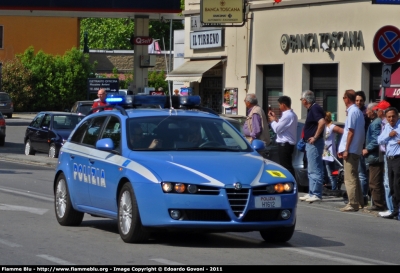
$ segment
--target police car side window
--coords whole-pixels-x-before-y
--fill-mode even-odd
[[[88,127],[91,122],[91,120],[87,120],[84,122],[79,126],[71,137],[71,142],[80,143],[83,138],[84,135],[87,130]]]
[[[98,139],[98,137],[100,133],[101,128],[104,123],[107,116],[100,116],[102,117],[97,117],[92,119],[92,121],[88,127],[87,130],[84,135],[82,141],[83,144],[86,144],[91,146],[95,146],[95,144]]]
[[[119,150],[119,148],[121,137],[121,128],[119,119],[116,117],[112,116],[109,120],[104,131],[102,136],[101,139],[107,138],[111,138],[112,139],[114,144],[115,150]]]

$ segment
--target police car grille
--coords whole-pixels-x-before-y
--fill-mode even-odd
[[[249,193],[250,189],[243,189],[239,190],[231,189],[226,189],[227,196],[232,210],[234,214],[238,217],[242,214],[246,206],[249,197]]]
[[[230,218],[224,210],[216,210],[196,209],[189,210],[187,209],[183,211],[183,220],[190,221],[230,221]]]
[[[255,222],[272,221],[276,221],[283,220],[280,216],[280,209],[269,209],[267,210],[252,210],[248,211],[242,221],[245,222]]]

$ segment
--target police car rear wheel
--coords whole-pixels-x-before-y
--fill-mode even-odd
[[[4,146],[5,142],[5,137],[1,137],[3,138],[0,138],[0,146]]]
[[[25,155],[35,155],[35,151],[32,148],[30,140],[29,139],[26,141],[25,148]]]
[[[54,145],[56,144],[51,144],[49,148],[48,156],[51,158],[58,158],[58,150],[56,146]]]
[[[72,206],[68,188],[66,182],[64,174],[60,174],[57,179],[55,190],[55,202],[54,200],[56,218],[60,225],[65,226],[79,226],[82,221],[84,213],[76,211]]]
[[[132,187],[130,183],[125,183],[122,188],[119,194],[118,205],[118,229],[121,237],[124,242],[131,243],[139,243],[147,241],[149,237],[149,233],[144,230],[142,225],[134,192]]]
[[[261,236],[264,240],[265,241],[269,243],[281,243],[286,242],[290,240],[293,234],[295,229],[296,223],[293,226],[289,227],[282,227],[264,230],[261,230],[260,233]]]

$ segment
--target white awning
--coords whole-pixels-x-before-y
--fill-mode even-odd
[[[222,61],[220,60],[194,60],[192,61],[188,61],[183,64],[169,73],[166,78],[167,81],[192,82],[201,82],[202,77],[204,73]]]

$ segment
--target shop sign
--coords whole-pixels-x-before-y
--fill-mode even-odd
[[[193,49],[199,49],[210,48],[221,47],[223,39],[222,35],[222,31],[223,30],[219,29],[217,30],[201,31],[195,32],[191,32],[190,35],[190,48]]]
[[[280,46],[283,52],[287,52],[290,48],[292,51],[299,50],[304,50],[304,49],[312,51],[319,48],[322,48],[322,43],[326,43],[330,49],[338,49],[343,50],[347,47],[349,50],[353,48],[359,48],[361,47],[365,49],[365,46],[362,31],[339,31],[341,32],[323,33],[319,33],[317,36],[317,33],[299,34],[294,35],[282,34],[280,41]]]
[[[133,37],[132,40],[133,40],[133,44],[138,45],[148,45],[152,44],[153,40],[151,37],[137,36],[138,37]]]
[[[223,23],[223,24],[230,23],[244,23],[244,0],[200,0],[200,14],[201,22],[210,24]]]

